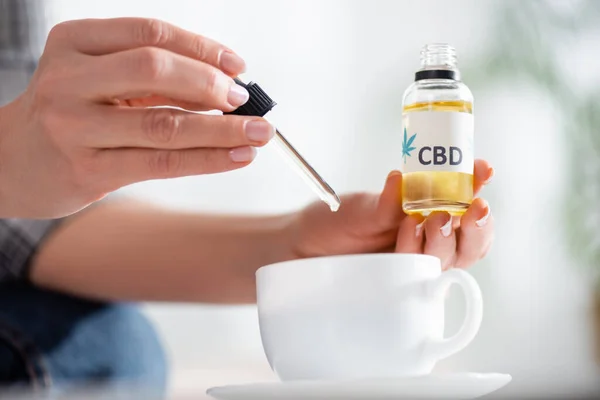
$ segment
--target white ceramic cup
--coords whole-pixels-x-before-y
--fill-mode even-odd
[[[479,330],[482,318],[482,298],[479,286],[470,274],[456,268],[442,273],[439,259],[432,256],[413,254],[368,254],[313,258],[283,262],[262,267],[256,272],[259,320],[262,342],[270,366],[281,380],[326,380],[405,376],[429,374],[437,362],[464,349],[474,338]],[[454,336],[444,339],[444,309],[445,295],[451,284],[458,284],[464,291],[466,302],[466,315],[462,326]]]

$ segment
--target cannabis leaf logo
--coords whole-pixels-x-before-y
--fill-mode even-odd
[[[404,138],[402,146],[402,156],[404,160],[404,163],[406,163],[406,156],[410,157],[411,155],[410,153],[416,149],[416,148],[411,146],[415,139],[417,134],[413,134],[409,139],[407,136],[407,132],[405,127],[404,132]]]

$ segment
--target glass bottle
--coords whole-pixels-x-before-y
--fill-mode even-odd
[[[473,201],[473,179],[474,157],[473,139],[474,131],[473,96],[470,90],[460,79],[455,48],[447,44],[428,44],[421,49],[421,68],[415,73],[415,80],[405,91],[403,99],[403,132],[401,170],[403,174],[402,185],[402,206],[405,213],[427,215],[435,211],[445,211],[453,215],[462,215]]]

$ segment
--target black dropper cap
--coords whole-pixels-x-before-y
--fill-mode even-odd
[[[296,162],[301,163],[303,167],[301,169],[302,173],[308,176],[311,182],[319,188],[319,197],[329,205],[331,210],[336,212],[340,204],[339,198],[333,190],[305,160],[294,148],[281,133],[277,128],[275,133],[280,145],[284,146],[286,153],[289,157],[295,158]],[[249,99],[245,104],[233,111],[224,113],[243,116],[253,116],[264,117],[276,104],[262,89],[259,85],[253,82],[246,84],[237,77],[233,80],[239,85],[245,88],[249,94]]]
[[[233,111],[224,113],[224,114],[228,114],[248,116],[255,116],[262,117],[268,113],[277,103],[270,98],[259,85],[251,81],[250,83],[246,84],[238,78],[234,78],[234,81],[239,85],[245,88],[249,94],[249,99],[245,104]]]

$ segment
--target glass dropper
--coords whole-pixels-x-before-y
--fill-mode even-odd
[[[336,212],[341,205],[341,201],[333,189],[327,183],[302,156],[281,133],[277,127],[273,142],[282,155],[305,181],[315,192],[323,202],[327,204],[332,212]],[[249,94],[249,100],[243,105],[229,114],[258,116],[263,117],[277,104],[254,82],[246,84],[238,78],[234,78],[237,84],[246,88]]]
[[[286,139],[276,127],[276,133],[273,140],[277,148],[284,157],[320,198],[323,201],[329,206],[332,212],[338,211],[341,201],[335,192],[330,186],[308,163]]]

